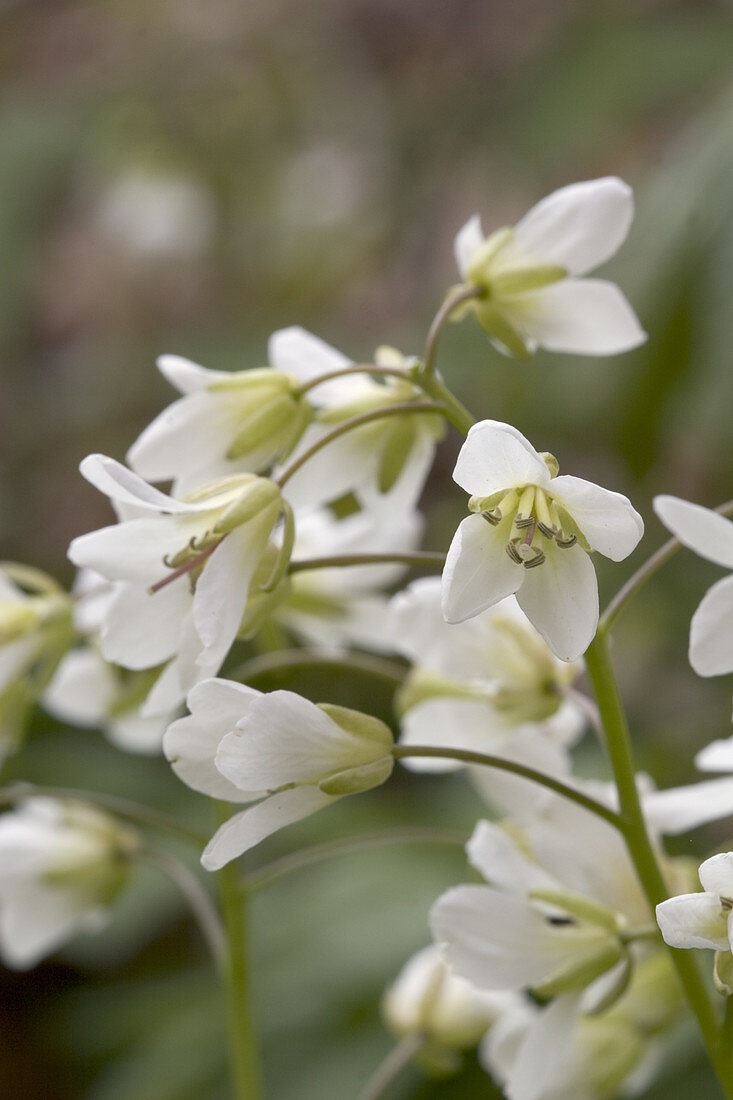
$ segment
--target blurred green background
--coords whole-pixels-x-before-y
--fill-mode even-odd
[[[649,509],[653,494],[668,491],[712,506],[732,495],[733,97],[733,9],[727,0],[518,0],[514,4],[476,0],[158,0],[7,0],[0,10],[0,335],[4,397],[0,407],[2,556],[26,561],[71,580],[65,549],[73,535],[110,522],[105,501],[76,474],[83,454],[100,450],[120,458],[140,430],[172,396],[153,366],[158,353],[176,352],[218,369],[265,365],[267,335],[275,328],[301,323],[360,361],[382,342],[419,352],[431,316],[455,276],[451,238],[469,215],[479,210],[487,228],[509,224],[548,191],[578,179],[618,173],[635,187],[639,212],[630,239],[608,269],[633,302],[651,339],[641,351],[608,360],[539,355],[526,366],[501,358],[471,323],[449,329],[441,349],[440,369],[477,415],[509,420],[569,471],[627,493],[648,519],[648,538],[627,564],[599,563],[602,594],[609,595],[665,534]],[[108,932],[79,942],[30,974],[0,977],[0,1093],[26,1100],[217,1100],[228,1095],[216,993],[202,946],[173,888],[142,871]],[[272,1100],[338,1100],[353,1096],[390,1045],[376,1014],[380,992],[409,954],[427,941],[426,912],[438,892],[467,876],[461,851],[412,849],[353,854],[301,873],[258,896],[254,913],[259,1015]],[[660,784],[690,780],[694,750],[730,730],[730,682],[696,680],[685,662],[687,622],[703,591],[720,572],[682,553],[628,611],[617,632],[616,659],[630,705],[640,760]],[[97,735],[60,728],[41,716],[7,776],[115,792],[166,808],[208,828],[205,807],[159,761],[122,755]],[[315,840],[397,824],[432,823],[470,830],[481,808],[460,779],[417,780],[402,773],[394,782],[268,841],[252,860],[256,864]],[[465,507],[449,478],[459,441],[452,435],[442,446],[426,499],[428,548],[443,549]],[[437,1085],[405,1073],[394,1098],[492,1097],[489,1080],[471,1064],[460,1078]],[[287,681],[313,698],[370,707],[389,717],[390,700],[351,678]],[[693,1059],[649,1096],[712,1096],[710,1080]],[[733,827],[725,822],[677,848],[702,853],[726,839]]]

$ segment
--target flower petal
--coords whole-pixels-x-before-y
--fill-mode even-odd
[[[494,528],[479,514],[469,516],[460,523],[449,549],[443,573],[442,604],[443,615],[448,623],[458,623],[470,618],[507,596],[515,593],[524,580],[527,571],[511,559],[505,551],[514,517],[510,516]]]
[[[653,505],[655,513],[668,529],[685,546],[704,558],[729,569],[733,569],[733,521],[705,507],[672,496],[662,495],[654,498]]]
[[[667,835],[680,835],[707,823],[733,815],[733,777],[725,777],[659,791],[647,792],[643,801],[645,815],[653,825],[655,830]]]
[[[216,871],[275,832],[314,813],[337,800],[334,796],[327,795],[314,786],[302,786],[273,795],[256,805],[235,815],[220,827],[203,852],[201,862],[206,870]]]
[[[733,671],[733,575],[724,578],[713,585],[707,592],[694,614],[691,623],[689,657],[692,668],[701,676],[712,676],[725,674]]]
[[[525,577],[517,595],[519,605],[556,655],[563,661],[574,661],[583,654],[594,637],[599,617],[598,589],[594,567],[588,555],[577,545],[568,549],[547,546],[545,563],[536,568],[525,570]]]
[[[700,866],[699,871],[700,882],[704,890],[729,899],[733,899],[733,852],[721,852],[704,861]]]
[[[105,659],[126,668],[139,670],[152,667],[166,661],[176,653],[180,640],[183,621],[190,607],[191,599],[187,578],[182,577],[152,595],[143,586],[121,582],[112,601],[101,630],[101,649]]]
[[[454,242],[454,253],[460,276],[465,279],[471,259],[484,242],[484,236],[479,214],[474,214],[457,233]]]
[[[248,790],[259,788],[270,790],[289,783],[316,783],[331,774],[370,763],[388,754],[389,748],[349,733],[313,703],[290,691],[276,691],[261,697],[235,729],[223,738],[216,757],[216,768],[241,789]]]
[[[430,698],[408,709],[401,722],[400,746],[411,746],[416,745],[492,753],[505,738],[506,729],[495,709],[490,703],[477,700],[454,697]],[[461,761],[444,758],[404,758],[401,762],[410,770],[418,772],[449,772],[465,766]]]
[[[613,256],[627,236],[633,216],[633,193],[628,185],[616,177],[606,177],[573,184],[557,190],[536,204],[515,226],[515,240],[518,247],[536,262],[559,264],[575,275],[581,275],[595,268]]]
[[[205,530],[207,524],[182,522],[181,517],[159,516],[129,520],[79,536],[70,543],[68,557],[76,566],[93,568],[106,579],[128,581],[147,586],[162,578],[169,570],[163,559],[176,553],[185,547],[188,541]]]
[[[550,480],[550,474],[543,460],[534,448],[516,428],[508,424],[491,420],[485,420],[472,426],[462,447],[453,474],[453,480],[470,494],[481,497],[488,497],[498,492],[527,484],[546,486]]]
[[[733,737],[722,740],[715,740],[699,752],[695,758],[695,764],[698,769],[705,771],[733,772]]]
[[[222,679],[209,679],[195,686],[189,694],[188,701],[191,714],[172,723],[163,737],[163,750],[176,775],[191,788],[215,798],[235,802],[246,801],[259,797],[262,792],[260,788],[243,790],[224,777],[215,766],[215,755],[221,741],[252,708],[261,693],[244,685]]]
[[[115,460],[101,454],[93,454],[86,457],[80,464],[80,472],[93,486],[113,500],[150,511],[169,513],[186,513],[202,510],[208,506],[194,505],[178,501],[149,485],[140,477]]]
[[[502,302],[502,308],[511,321],[539,345],[551,351],[588,355],[612,355],[631,350],[644,342],[647,337],[627,299],[614,283],[594,279],[566,279],[546,287]]]
[[[217,457],[222,468],[226,468],[225,451],[236,429],[238,405],[229,392],[213,394],[203,392],[185,396],[169,406],[147,426],[127,453],[127,462],[141,477],[154,481],[178,478],[184,470],[206,470]],[[203,476],[198,484],[205,483]],[[244,468],[240,462],[237,469]]]
[[[580,478],[563,474],[552,481],[551,490],[554,499],[565,507],[593,549],[614,561],[621,561],[633,551],[644,533],[643,519],[624,495],[606,489]]]
[[[273,333],[268,342],[268,356],[271,366],[277,370],[295,377],[301,383],[307,383],[324,374],[355,365],[352,360],[316,336],[299,326],[292,326]],[[317,406],[331,407],[357,400],[365,391],[371,391],[375,384],[367,374],[352,374],[326,382],[314,388],[309,396]]]
[[[578,1020],[580,1005],[580,995],[574,992],[557,996],[537,1016],[521,1044],[505,1087],[506,1095],[513,1100],[540,1100],[549,1095],[555,1097],[572,1094],[571,1090],[578,1081],[576,1066],[577,1058],[573,1049],[573,1039]]]
[[[208,369],[180,356],[167,354],[157,358],[157,365],[160,372],[181,394],[192,394],[205,389],[214,382],[229,378],[229,372]]]
[[[558,881],[524,853],[505,830],[494,824],[484,820],[479,822],[466,846],[466,852],[470,863],[489,883],[511,894],[525,896],[531,891],[541,889],[558,889]]]
[[[53,677],[42,698],[43,707],[59,719],[82,727],[99,728],[103,725],[108,713],[120,690],[120,685],[114,672],[108,663],[104,661],[96,650],[88,647],[80,647],[69,651],[60,662]]]
[[[729,950],[726,913],[717,894],[711,893],[695,893],[673,897],[657,905],[656,910],[657,922],[666,943],[670,946],[680,948],[709,948],[717,950]]]

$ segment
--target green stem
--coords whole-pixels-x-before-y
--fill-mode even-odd
[[[257,1100],[260,1095],[260,1069],[249,996],[247,899],[241,888],[235,862],[230,862],[217,872],[217,879],[221,914],[228,941],[227,964],[223,977],[227,990],[230,1061],[234,1100]],[[230,816],[230,806],[219,803],[217,807],[217,819],[222,823]]]
[[[206,845],[209,835],[191,828],[165,813],[117,796],[93,791],[71,788],[38,785],[22,782],[0,789],[0,805],[13,805],[33,797],[41,797],[87,802],[100,807],[123,819],[137,824],[162,830],[184,838],[198,845]]]
[[[527,766],[505,758],[462,749],[426,746],[398,745],[392,749],[394,757],[399,759],[413,757],[438,758],[458,760],[464,763],[486,766],[509,772],[532,781],[551,790],[574,802],[607,821],[619,830],[623,826],[620,816],[614,811],[572,787],[552,777]]]
[[[416,376],[419,380],[419,384],[423,385],[426,379],[435,375],[435,362],[439,340],[445,325],[456,308],[465,302],[474,298],[480,297],[485,293],[480,288],[467,285],[460,285],[449,292],[434,317],[428,332],[422,363]]]
[[[635,768],[628,725],[610,659],[605,633],[600,629],[585,655],[586,668],[594,691],[605,734],[608,752],[617,788],[622,819],[622,830],[629,853],[652,911],[668,897],[668,891],[647,831],[636,784]],[[718,1018],[694,956],[686,950],[670,949],[671,956],[690,1006],[697,1020],[708,1055],[728,1100],[733,1100],[733,1077],[720,1051]]]
[[[256,891],[290,874],[332,858],[378,847],[407,844],[441,845],[463,847],[467,839],[465,834],[455,831],[417,827],[403,827],[350,837],[340,838],[308,847],[276,860],[245,877],[243,885],[247,891]]]
[[[665,543],[642,565],[622,587],[611,601],[601,617],[599,631],[608,632],[621,612],[631,600],[651,577],[682,548],[683,544],[678,538],[673,537]],[[733,515],[733,499],[717,507],[715,511],[724,516]]]
[[[425,1037],[419,1033],[415,1033],[406,1036],[393,1047],[377,1068],[358,1095],[357,1100],[380,1100],[384,1095],[386,1091],[413,1059],[425,1042]]]
[[[322,668],[334,668],[363,673],[383,680],[393,687],[401,685],[407,671],[405,667],[393,661],[365,654],[322,652],[298,648],[265,653],[247,661],[228,674],[229,678],[248,684],[255,680],[274,673]]]
[[[416,402],[400,402],[364,412],[348,419],[335,427],[319,439],[288,466],[275,481],[282,488],[306,462],[323,448],[344,434],[376,420],[392,416],[411,414],[438,413],[447,417],[448,413],[444,406],[436,402],[414,401]]]
[[[421,568],[442,570],[445,564],[446,555],[438,552],[420,551],[413,552],[400,552],[349,554],[307,559],[290,562],[289,572],[294,573],[324,568],[396,563]]]
[[[415,372],[414,377],[415,382],[421,387],[428,396],[441,403],[445,417],[464,437],[476,421],[470,412],[466,408],[452,393],[437,374],[433,373],[425,375]]]
[[[303,395],[321,384],[331,380],[346,376],[366,373],[389,377],[394,377],[411,383],[411,378],[406,370],[395,367],[380,366],[371,364],[353,365],[324,373],[297,387],[293,392],[298,395]]]

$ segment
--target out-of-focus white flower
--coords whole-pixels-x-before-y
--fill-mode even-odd
[[[130,856],[134,853],[137,842],[133,834],[96,809],[86,804],[38,797],[28,799],[18,808],[0,816],[0,953],[7,965],[21,969],[31,966],[81,929],[98,927],[127,877]]]
[[[381,652],[393,652],[400,648],[399,640],[387,626],[387,600],[383,593],[385,588],[396,581],[408,567],[397,564],[380,564],[299,571],[290,575],[288,592],[273,614],[275,619],[307,643],[331,650],[342,650],[354,645]],[[294,560],[373,552],[407,552],[414,549],[422,535],[423,519],[415,510],[389,515],[385,509],[366,509],[338,521],[327,508],[296,516],[296,535],[293,553]]]
[[[717,582],[708,590],[692,618],[689,649],[689,659],[693,669],[701,676],[714,676],[733,672],[733,574]],[[655,512],[667,528],[684,545],[702,557],[733,571],[733,521],[699,505],[671,496],[657,496],[653,503]]]
[[[671,946],[679,948],[704,948],[729,952],[733,949],[733,851],[715,855],[700,865],[699,876],[703,891],[675,896],[659,904],[656,909],[657,921],[665,941]]]
[[[182,501],[161,493],[117,462],[95,454],[82,462],[81,471],[92,484],[110,497],[122,518],[118,524],[76,538],[70,546],[69,556],[76,565],[92,568],[117,586],[100,631],[103,658],[130,670],[148,669],[168,662],[146,704],[148,715],[169,713],[197,680],[217,672],[241,626],[251,585],[283,506],[279,490],[273,482],[247,474],[203,486]],[[166,583],[150,593],[163,579]]]
[[[551,194],[530,210],[515,227],[500,229],[485,238],[478,215],[473,216],[459,232],[455,241],[456,260],[464,284],[481,289],[481,296],[466,303],[461,312],[472,311],[501,352],[524,359],[541,347],[554,351],[607,356],[632,349],[647,339],[634,312],[617,285],[602,280],[579,278],[609,259],[625,240],[633,215],[632,190],[620,179],[609,177],[570,185]]]
[[[300,509],[316,507],[352,493],[363,507],[381,506],[393,514],[413,509],[422,491],[436,446],[444,431],[443,419],[433,413],[407,413],[378,419],[345,433],[312,456],[287,483],[288,498]],[[293,455],[293,461],[330,431],[354,416],[403,402],[421,401],[423,392],[411,382],[408,373],[414,361],[391,348],[379,348],[375,355],[375,364],[404,372],[405,378],[387,376],[376,379],[362,373],[329,380],[309,391],[309,398],[318,408],[314,422],[307,429]],[[283,363],[305,363],[306,350],[312,366],[320,365],[319,374],[334,369],[337,361],[343,366],[354,365],[338,352],[312,337],[305,349],[302,330],[285,330],[280,349]]]
[[[345,795],[371,789],[387,780],[393,768],[393,738],[388,728],[379,720],[349,709],[325,704],[316,705],[287,690],[264,695],[241,684],[212,678],[196,686],[189,695],[190,715],[171,724],[164,737],[164,751],[177,775],[191,787],[215,798],[236,802],[262,801],[235,815],[222,825],[203,853],[202,862],[206,870],[216,870],[279,829],[313,813]]]
[[[619,562],[631,553],[643,535],[643,521],[626,497],[576,477],[557,474],[557,462],[551,455],[541,454],[511,425],[485,420],[472,427],[458,457],[453,479],[472,496],[468,505],[473,514],[461,522],[449,550],[443,575],[443,612],[447,622],[463,622],[515,592],[521,608],[560,660],[576,660],[591,643],[598,623],[598,592],[595,571],[588,555],[593,550]]]
[[[482,991],[450,970],[437,947],[432,945],[421,950],[410,959],[384,995],[381,1003],[382,1015],[388,1028],[397,1037],[420,1036],[423,1043],[418,1055],[419,1062],[429,1073],[432,1068],[442,1074],[460,1068],[460,1052],[476,1046],[491,1025],[505,1012],[515,1006],[518,998],[512,993]]]
[[[121,252],[143,257],[190,257],[200,255],[211,242],[215,226],[216,214],[212,197],[198,181],[186,176],[148,172],[139,169],[120,176],[101,197],[96,213],[96,220],[102,232]]]

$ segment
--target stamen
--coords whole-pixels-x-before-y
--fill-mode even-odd
[[[172,556],[168,554],[163,555],[162,561],[167,568],[172,569],[177,567],[176,559],[177,555]]]
[[[522,529],[534,523],[533,511],[535,495],[535,486],[528,486],[522,491],[517,508],[514,523],[517,529]]]
[[[520,516],[518,513],[514,521],[514,526],[520,530],[534,525],[535,521],[533,516]]]
[[[558,532],[554,529],[546,525],[541,521],[538,520],[537,527],[540,532],[545,538],[552,540]]]
[[[529,560],[523,561],[523,565],[527,569],[533,568],[539,566],[545,562],[545,556],[543,551],[536,547],[532,548],[535,556]]]
[[[576,535],[566,536],[561,532],[564,536],[562,538],[558,537],[555,542],[559,548],[566,549],[570,548],[576,544],[578,540]]]
[[[491,511],[483,511],[479,514],[491,525],[496,527],[501,521],[502,517],[500,509],[498,507]]]
[[[535,511],[537,518],[537,527],[544,537],[548,539],[552,539],[559,535],[560,531],[559,527],[554,524],[550,508],[548,504],[547,498],[543,490],[537,489],[535,497]]]
[[[509,556],[516,564],[521,565],[524,563],[515,543],[520,540],[511,540],[506,546],[506,551]]]

